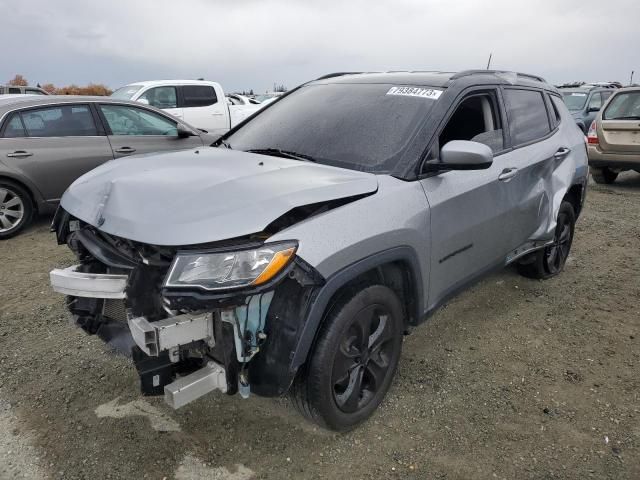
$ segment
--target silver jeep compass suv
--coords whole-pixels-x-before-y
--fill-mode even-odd
[[[538,77],[508,72],[468,71],[455,74],[415,72],[333,74],[305,84],[281,97],[208,147],[111,161],[82,176],[65,192],[53,224],[59,244],[65,243],[76,253],[79,265],[50,272],[54,290],[68,295],[68,305],[77,325],[130,355],[139,372],[143,394],[161,394],[176,409],[213,390],[242,395],[280,396],[289,393],[302,414],[330,429],[347,431],[371,415],[389,389],[400,355],[404,333],[430,316],[446,300],[490,271],[514,263],[524,276],[544,279],[560,273],[570,250],[575,222],[581,211],[587,180],[586,144],[557,90]]]

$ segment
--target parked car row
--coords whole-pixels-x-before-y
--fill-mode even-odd
[[[443,302],[491,271],[513,263],[524,276],[543,279],[560,274],[571,249],[575,223],[581,212],[588,175],[585,142],[558,90],[537,76],[481,70],[452,73],[397,72],[329,75],[303,85],[257,113],[216,141],[215,147],[113,160],[81,176],[64,194],[53,224],[59,244],[68,245],[77,257],[77,266],[50,272],[53,289],[68,296],[66,303],[79,327],[130,354],[139,372],[143,393],[163,396],[176,409],[214,390],[231,394],[271,396],[290,395],[303,415],[328,429],[349,430],[367,419],[381,403],[392,382],[402,348],[403,334],[429,317]],[[105,128],[104,143],[111,143],[112,120],[104,110],[115,106],[95,100],[85,105],[82,129]],[[25,134],[41,122],[20,111],[15,127]],[[135,84],[126,95],[133,99],[158,86]],[[185,85],[175,86],[175,106],[184,108]],[[129,123],[115,119],[116,130]],[[179,143],[174,127],[171,142]]]

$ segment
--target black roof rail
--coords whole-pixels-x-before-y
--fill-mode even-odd
[[[524,73],[507,71],[495,70],[481,70],[467,70],[459,72],[455,74],[451,77],[451,80],[455,80],[464,77],[479,74],[490,74],[494,75],[499,74],[514,74],[518,76],[523,77],[529,78],[543,83],[547,83],[545,79],[539,76]]]
[[[364,72],[334,72],[336,73],[332,73],[324,75],[316,79],[317,80],[322,80],[346,75],[359,74]]]

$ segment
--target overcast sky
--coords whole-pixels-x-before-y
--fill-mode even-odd
[[[329,72],[414,69],[425,70],[455,70],[486,67],[489,52],[493,53],[492,67],[538,74],[555,83],[575,80],[598,81],[619,80],[627,84],[631,70],[636,70],[636,79],[640,80],[640,0],[483,0],[173,0],[82,0],[0,0],[0,84],[21,73],[32,83],[79,84],[104,83],[113,88],[135,81],[170,78],[203,78],[220,81],[227,90],[269,90],[275,82],[293,86]]]

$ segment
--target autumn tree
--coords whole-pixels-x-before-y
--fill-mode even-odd
[[[25,79],[23,75],[17,74],[16,74],[14,78],[9,81],[9,85],[16,86],[28,86],[28,82],[26,78]]]
[[[56,86],[51,83],[44,83],[41,88],[45,91],[50,94],[56,94]]]
[[[89,83],[86,87],[81,87],[74,84],[62,87],[57,87],[51,83],[44,83],[41,88],[50,94],[65,95],[80,95],[103,96],[109,96],[113,91],[103,84]],[[18,74],[9,82],[9,85],[18,86],[28,86],[28,82],[22,75]]]

